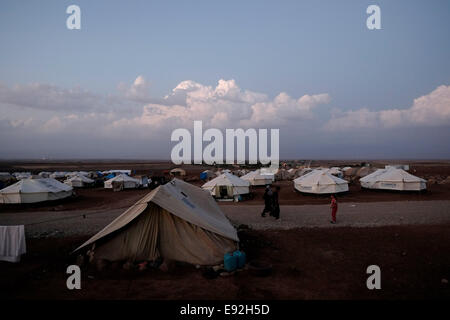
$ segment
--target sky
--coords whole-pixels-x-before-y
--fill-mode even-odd
[[[0,6],[0,159],[31,158],[65,159],[76,158],[169,159],[174,143],[170,141],[171,133],[176,128],[192,129],[194,120],[202,120],[204,128],[280,128],[280,157],[307,159],[425,159],[450,158],[450,24],[450,4],[449,0],[419,1],[371,1],[357,0],[329,1],[236,1],[195,0],[191,1],[17,1],[2,0]],[[66,8],[74,3],[81,8],[81,30],[68,30]],[[368,5],[377,4],[381,11],[381,30],[369,30],[366,25]]]

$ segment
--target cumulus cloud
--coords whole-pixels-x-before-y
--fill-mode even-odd
[[[289,146],[301,139],[318,141],[322,137],[329,137],[328,131],[342,131],[341,137],[349,134],[354,135],[355,130],[384,128],[446,126],[450,125],[450,87],[443,84],[430,93],[414,100],[408,109],[373,110],[366,108],[348,111],[336,110],[329,114],[331,98],[328,93],[306,94],[294,97],[283,91],[272,97],[267,94],[243,89],[233,80],[220,80],[214,85],[206,85],[190,80],[180,82],[164,97],[156,98],[149,95],[149,84],[143,76],[139,76],[131,83],[118,85],[118,91],[111,94],[96,94],[80,88],[67,89],[45,84],[18,85],[10,87],[0,84],[0,141],[5,150],[21,150],[18,145],[37,150],[44,143],[47,150],[59,150],[55,143],[59,143],[70,151],[72,142],[95,151],[97,147],[113,143],[129,150],[139,141],[148,150],[162,150],[170,145],[170,132],[176,128],[192,128],[194,120],[202,120],[204,128],[281,128],[290,136],[283,143]]]
[[[289,121],[313,118],[313,109],[319,105],[329,103],[330,99],[329,94],[305,95],[297,99],[291,97],[285,93],[281,93],[271,100],[266,94],[241,89],[234,80],[226,80],[220,79],[215,87],[202,85],[193,81],[183,81],[172,90],[171,94],[166,96],[163,102],[156,104],[148,104],[143,107],[143,111],[140,116],[130,119],[121,119],[114,122],[112,127],[135,126],[145,126],[153,128],[184,126],[191,126],[194,120],[202,120],[205,126],[221,128],[241,126],[246,127],[256,127],[264,125],[273,125],[277,127]]]
[[[367,128],[393,128],[417,126],[427,127],[432,126],[440,126],[450,124],[450,86],[443,85],[438,87],[430,93],[415,99],[412,106],[406,109],[390,109],[378,111],[371,111],[366,108],[343,112],[337,112],[327,123],[324,128],[332,131]]]
[[[125,83],[120,83],[118,86],[119,91],[128,99],[140,102],[148,102],[151,98],[149,94],[150,83],[141,75],[139,75],[130,86]]]

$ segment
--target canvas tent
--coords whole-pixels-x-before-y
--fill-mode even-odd
[[[48,177],[55,179],[62,179],[66,177],[67,172],[55,172],[49,175],[51,176]]]
[[[113,176],[120,174],[132,175],[131,174],[131,170],[120,169],[117,169],[113,170],[101,171],[102,175],[106,175],[113,174]]]
[[[249,193],[249,187],[250,183],[240,178],[229,173],[224,173],[219,176],[211,180],[203,185],[202,188],[209,191],[211,195],[217,198],[233,198],[236,196]]]
[[[31,177],[33,175],[29,172],[14,172],[13,175],[17,180],[27,179]]]
[[[207,179],[216,177],[215,171],[214,173],[212,170],[206,170],[202,172],[201,171],[200,178],[200,179],[204,180],[208,180]]]
[[[88,177],[89,173],[90,172],[82,171],[75,171],[73,172],[69,172],[65,174],[65,177],[70,178],[76,176],[83,176]]]
[[[395,164],[390,164],[392,165],[387,165],[386,164],[385,169],[395,168],[398,169],[402,169],[406,171],[410,170],[409,169],[409,165]]]
[[[270,185],[273,181],[274,175],[272,174],[262,174],[260,170],[258,169],[259,170],[252,171],[241,177],[241,179],[248,181],[251,185],[255,186],[259,186]]]
[[[110,189],[114,188],[115,185],[120,185],[125,189],[134,188],[138,188],[140,185],[140,180],[131,177],[125,174],[120,174],[104,182],[104,188]]]
[[[15,179],[12,175],[6,172],[0,172],[0,181],[4,182],[8,182],[14,179]]]
[[[41,179],[23,179],[12,185],[0,190],[0,203],[32,203],[62,199],[71,196],[73,191],[72,187],[51,178],[43,178]]]
[[[236,231],[210,195],[202,189],[177,179],[173,179],[172,181],[155,189],[126,211],[76,250],[88,247],[93,247],[94,259],[105,259],[111,261],[152,261],[160,257],[167,259],[202,265],[214,265],[223,261],[224,254],[235,250],[239,240]]]
[[[170,174],[174,176],[184,176],[186,175],[186,171],[183,169],[179,168],[175,168],[175,169],[170,170]]]
[[[397,190],[398,191],[420,191],[426,189],[426,180],[420,178],[410,174],[402,169],[389,168],[387,169],[380,169],[360,179],[361,187],[371,189]]]
[[[39,176],[43,178],[49,178],[51,174],[52,173],[48,172],[42,171],[43,172],[39,172],[38,175]]]
[[[375,171],[376,170],[368,166],[364,166],[366,167],[362,167],[357,170],[356,175],[357,176],[361,178],[366,176]]]
[[[342,172],[345,174],[343,175],[347,177],[355,175],[358,169],[357,168],[353,168],[348,166],[342,169]]]
[[[328,194],[344,192],[348,191],[348,182],[344,180],[332,175],[326,170],[320,170],[316,169],[309,173],[294,180],[294,186],[298,191],[306,193],[321,194]]]
[[[71,177],[64,181],[64,183],[70,186],[75,187],[85,187],[89,185],[92,185],[95,181],[89,178],[84,175],[79,174]]]

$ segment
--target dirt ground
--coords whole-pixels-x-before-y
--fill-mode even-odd
[[[41,204],[0,206],[0,224],[37,224],[27,227],[27,232],[35,232],[36,236],[27,237],[27,253],[19,264],[0,262],[0,299],[250,299],[419,299],[450,298],[450,230],[449,215],[450,185],[432,184],[425,193],[403,193],[362,190],[357,183],[350,185],[350,192],[339,196],[338,225],[331,227],[327,220],[329,198],[300,194],[294,190],[292,181],[277,182],[281,187],[280,200],[283,215],[276,227],[267,219],[262,226],[258,212],[262,203],[263,188],[252,188],[254,199],[240,203],[220,202],[220,206],[230,219],[238,224],[247,224],[254,228],[240,231],[241,246],[248,256],[248,261],[270,263],[274,269],[269,277],[258,277],[249,270],[241,271],[232,276],[207,279],[201,270],[192,266],[178,265],[170,273],[152,269],[141,272],[136,270],[110,269],[99,272],[90,267],[82,270],[82,290],[70,291],[66,289],[66,266],[75,262],[69,253],[88,238],[147,193],[149,188],[116,192],[102,188],[76,189],[76,198]],[[129,169],[136,170],[137,174],[158,175],[175,166],[167,162],[112,161],[32,162],[0,162],[0,171],[32,171]],[[411,172],[426,179],[433,176],[450,176],[450,162],[411,162]],[[372,264],[380,265],[382,273],[382,290],[371,291],[366,288],[366,267]],[[187,180],[201,186],[198,176],[205,166],[182,166],[188,173]],[[358,165],[358,162],[315,161],[311,166]],[[372,164],[381,167],[386,163],[381,161]]]
[[[28,253],[19,264],[0,263],[0,299],[207,299],[394,299],[450,299],[450,286],[444,279],[450,280],[450,225],[422,226],[367,228],[303,229],[279,231],[273,230],[260,231],[244,230],[239,233],[242,243],[242,248],[247,254],[248,260],[272,264],[272,273],[265,277],[258,276],[246,269],[231,276],[206,279],[201,269],[196,269],[192,266],[178,265],[172,270],[166,273],[155,268],[140,272],[136,270],[110,269],[99,272],[92,268],[82,269],[82,289],[70,291],[66,287],[66,266],[73,263],[68,253],[87,238],[83,237],[74,238],[34,239],[28,242]],[[374,263],[381,268],[381,290],[368,290],[366,286],[366,268]]]
[[[31,204],[0,204],[0,214],[3,212],[27,212],[50,211],[61,211],[84,210],[102,210],[122,208],[128,208],[152,190],[148,189],[127,189],[119,192],[115,192],[110,189],[98,188],[75,188],[75,197],[54,201]]]

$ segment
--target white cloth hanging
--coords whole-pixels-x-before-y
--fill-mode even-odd
[[[25,232],[24,225],[20,225],[16,226],[0,226],[0,261],[16,262],[20,262],[21,255],[26,253],[26,249]]]

